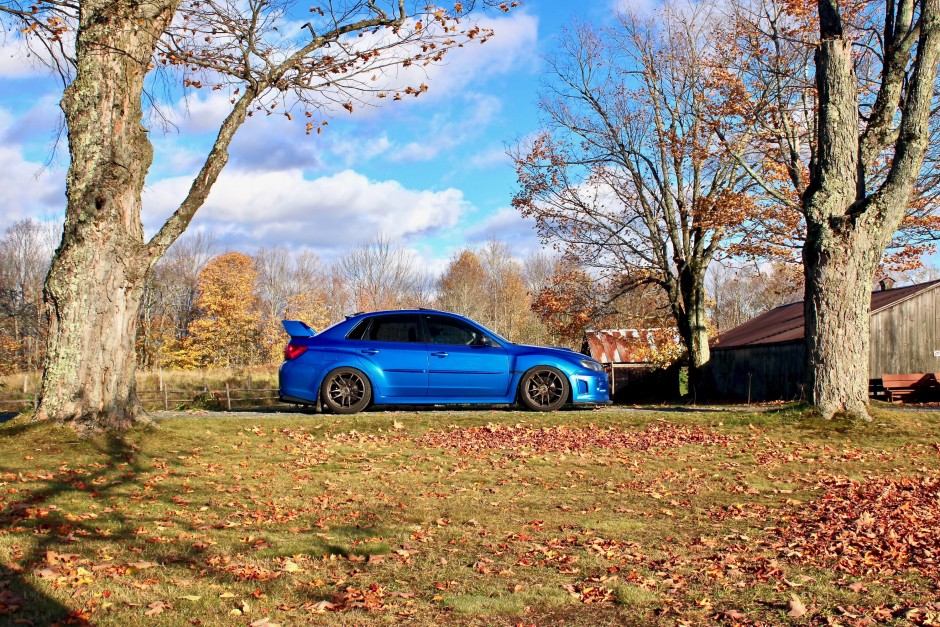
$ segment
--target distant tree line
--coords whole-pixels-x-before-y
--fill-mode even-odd
[[[587,329],[657,329],[666,337],[679,336],[667,295],[656,285],[630,285],[629,273],[600,276],[596,269],[573,259],[538,251],[520,258],[506,242],[494,239],[456,252],[438,276],[429,271],[403,245],[381,236],[357,246],[329,264],[308,250],[293,251],[285,247],[259,248],[253,255],[222,250],[211,235],[197,231],[179,240],[148,277],[137,326],[136,345],[138,363],[145,369],[237,368],[280,361],[285,340],[281,319],[301,319],[319,331],[356,311],[430,306],[470,317],[516,342],[582,347]],[[0,239],[0,374],[40,369],[48,330],[42,303],[42,284],[49,265],[58,228],[35,220],[22,220],[8,227]],[[710,338],[777,306],[802,299],[802,275],[798,266],[770,262],[758,265],[712,266],[707,282],[707,332]],[[661,365],[688,358],[683,347],[650,355],[651,361]],[[929,280],[939,275],[935,268],[894,274],[901,281]]]

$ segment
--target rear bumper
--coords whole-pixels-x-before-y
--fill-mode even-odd
[[[279,401],[282,403],[304,405],[315,405],[317,402],[310,400],[288,395],[280,394]]]
[[[571,377],[572,389],[572,402],[579,403],[610,404],[608,376],[604,373],[592,373],[589,375],[575,375]]]

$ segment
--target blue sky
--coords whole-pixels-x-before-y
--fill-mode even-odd
[[[496,33],[488,43],[455,51],[425,79],[430,89],[418,99],[408,98],[376,108],[334,112],[322,135],[305,135],[304,123],[277,116],[250,118],[236,136],[229,164],[190,228],[211,230],[223,248],[251,251],[261,246],[286,245],[294,249],[309,248],[327,260],[380,233],[398,239],[417,253],[431,269],[439,270],[456,250],[496,237],[509,242],[519,257],[540,247],[530,224],[522,220],[509,206],[516,178],[505,147],[539,129],[537,99],[543,63],[562,27],[574,18],[603,22],[611,18],[617,4],[611,0],[580,4],[557,0],[529,0],[523,7],[508,14],[488,14],[479,18]],[[68,156],[63,142],[51,164],[44,169],[60,119],[58,105],[62,87],[47,73],[31,64],[15,41],[9,38],[0,49],[0,229],[25,216],[46,219],[61,216],[64,210],[64,178]],[[156,155],[144,195],[144,223],[150,234],[179,203],[201,163],[229,102],[221,92],[198,92],[185,101],[171,102],[164,110],[178,128],[168,131],[150,124]]]

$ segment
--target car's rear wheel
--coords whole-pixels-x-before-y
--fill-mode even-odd
[[[355,368],[343,367],[332,371],[326,376],[321,387],[321,399],[324,406],[334,413],[343,414],[353,414],[363,410],[369,405],[372,397],[372,389],[371,384],[365,374]]]
[[[567,378],[560,370],[550,366],[538,366],[531,369],[524,374],[520,384],[520,399],[523,405],[531,410],[544,412],[557,410],[567,401],[570,388]]]

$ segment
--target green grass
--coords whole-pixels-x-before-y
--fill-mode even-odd
[[[807,418],[799,406],[765,410],[585,410],[538,414],[510,410],[369,412],[350,417],[300,414],[155,414],[156,427],[141,427],[121,437],[78,438],[69,429],[18,418],[0,427],[0,623],[88,622],[97,625],[158,624],[246,625],[262,619],[281,624],[538,624],[571,625],[711,623],[734,611],[768,624],[800,623],[786,615],[790,594],[797,593],[818,623],[851,612],[872,618],[880,605],[914,607],[936,599],[938,582],[903,568],[893,576],[839,573],[829,566],[790,557],[773,543],[780,520],[820,497],[826,477],[874,478],[935,475],[940,444],[940,412],[915,412],[877,404],[872,423],[825,423]],[[658,440],[651,446],[581,445],[607,428],[640,442],[651,433],[695,434],[682,441]],[[864,584],[864,592],[847,588],[852,581]],[[761,572],[748,564],[773,565]]]

